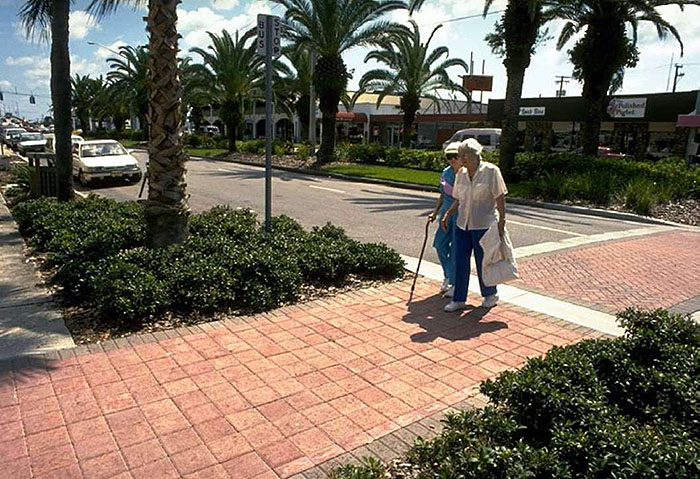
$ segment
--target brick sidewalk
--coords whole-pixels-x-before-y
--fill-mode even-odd
[[[700,234],[691,232],[673,232],[636,239],[600,244],[519,260],[520,280],[513,285],[612,313],[631,307],[647,309],[668,308],[700,299]]]
[[[547,351],[551,346],[572,343],[593,332],[505,305],[487,312],[476,309],[459,316],[440,312],[444,301],[433,296],[437,284],[421,280],[413,305],[405,307],[409,281],[283,309],[270,314],[222,321],[203,326],[141,336],[61,352],[61,357],[13,360],[0,369],[0,462],[4,476],[15,479],[36,478],[134,479],[201,478],[267,479],[293,476],[346,453],[432,415],[467,398],[480,381]]]

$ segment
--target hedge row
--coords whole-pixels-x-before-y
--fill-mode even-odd
[[[626,336],[612,340],[591,340],[561,348],[555,347],[543,358],[530,359],[522,370],[502,373],[495,381],[482,382],[481,390],[491,401],[486,408],[449,415],[442,433],[432,441],[418,440],[406,456],[406,462],[417,467],[413,477],[442,479],[599,478],[634,479],[688,479],[700,477],[700,326],[690,318],[672,315],[665,311],[643,312],[629,310],[618,316],[627,331]],[[335,471],[334,478],[389,478],[384,468],[373,461],[364,467],[346,467]]]
[[[219,135],[212,136],[193,134],[186,134],[184,137],[184,142],[186,146],[191,148],[214,149],[228,149],[228,138]],[[265,139],[260,140],[238,141],[237,146],[238,150],[245,153],[265,155]],[[295,153],[295,144],[291,142],[276,139],[272,141],[273,147],[273,154],[278,156],[285,155],[290,155]]]
[[[349,239],[342,229],[329,225],[307,232],[295,221],[287,217],[275,217],[271,234],[265,234],[252,211],[220,206],[190,218],[190,238],[185,244],[164,249],[153,250],[144,248],[145,232],[142,206],[132,202],[121,203],[105,198],[91,196],[83,200],[63,204],[46,198],[19,203],[13,210],[17,222],[36,250],[47,253],[47,265],[55,271],[54,281],[64,288],[65,296],[71,303],[95,307],[105,318],[135,326],[154,317],[168,313],[210,312],[227,310],[262,311],[298,299],[303,283],[321,286],[343,283],[351,274],[367,278],[394,278],[401,274],[404,263],[398,254],[383,244],[366,244]]]

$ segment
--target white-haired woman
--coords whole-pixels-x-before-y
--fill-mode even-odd
[[[455,287],[453,300],[444,307],[445,311],[452,312],[467,308],[466,302],[470,271],[471,252],[474,251],[481,293],[484,298],[482,307],[489,308],[495,306],[498,301],[497,290],[495,286],[488,287],[483,284],[482,275],[483,250],[479,242],[491,224],[498,222],[499,233],[503,235],[505,224],[505,197],[507,189],[499,168],[494,164],[482,161],[482,145],[475,139],[471,138],[462,142],[459,147],[459,157],[464,165],[457,173],[453,190],[455,201],[442,218],[441,227],[446,228],[451,215],[458,212],[454,251],[455,259]]]

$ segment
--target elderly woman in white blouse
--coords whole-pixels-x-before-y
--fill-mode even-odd
[[[445,311],[452,312],[468,308],[466,302],[470,271],[470,263],[472,251],[474,252],[481,293],[484,298],[481,307],[490,308],[496,305],[498,301],[496,286],[485,287],[482,278],[482,260],[484,254],[479,242],[487,230],[494,222],[498,222],[499,233],[503,235],[505,224],[505,197],[507,189],[499,168],[494,164],[483,161],[481,157],[483,148],[477,140],[472,138],[462,142],[459,147],[459,154],[463,167],[457,172],[453,189],[454,203],[442,218],[442,228],[446,228],[450,216],[456,212],[458,215],[455,242],[453,249],[456,264],[454,297],[451,302],[444,307]]]

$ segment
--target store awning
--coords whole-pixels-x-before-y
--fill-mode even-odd
[[[337,112],[336,117],[336,121],[341,122],[363,123],[367,123],[367,117],[364,113],[341,112]]]
[[[687,115],[678,115],[677,127],[696,128],[700,128],[700,114],[691,114]]]

